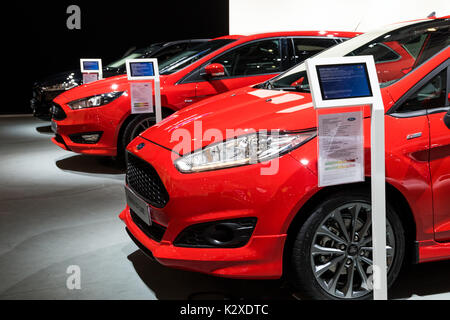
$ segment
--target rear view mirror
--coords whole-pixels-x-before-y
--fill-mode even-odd
[[[204,72],[203,75],[206,75],[212,77],[217,77],[224,76],[225,74],[225,69],[223,65],[219,63],[213,63],[209,65],[208,65],[204,68]]]
[[[445,125],[450,129],[450,110],[449,110],[446,115],[445,115],[443,120],[444,120]]]

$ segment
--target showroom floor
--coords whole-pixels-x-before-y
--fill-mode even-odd
[[[145,257],[129,239],[118,216],[125,204],[123,188],[124,177],[123,170],[109,159],[84,156],[64,151],[50,142],[51,136],[49,122],[39,121],[30,116],[0,117],[0,299],[204,299],[212,298],[293,299],[292,292],[283,286],[281,281],[257,281],[222,279],[163,267]],[[390,292],[391,298],[405,299],[450,299],[450,261],[413,266],[404,272]],[[79,266],[81,273],[81,289],[69,290],[65,284],[70,275],[66,273],[69,266]]]

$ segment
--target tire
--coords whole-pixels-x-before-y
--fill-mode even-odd
[[[126,126],[121,137],[119,137],[119,141],[117,153],[117,160],[121,162],[125,160],[125,154],[126,146],[135,138],[142,132],[156,123],[156,118],[154,114],[140,114],[132,119]]]
[[[307,299],[356,300],[368,299],[374,296],[369,283],[371,274],[369,267],[372,256],[370,201],[370,192],[366,192],[362,189],[336,193],[328,197],[313,210],[306,221],[295,236],[290,258],[290,281],[299,292],[300,296]],[[388,287],[392,286],[402,267],[405,255],[405,233],[400,218],[391,205],[387,204],[386,209],[387,224],[388,272]]]

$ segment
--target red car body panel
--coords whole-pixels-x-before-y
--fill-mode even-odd
[[[94,95],[117,91],[124,91],[129,92],[129,84],[126,74],[98,81],[69,90],[54,99],[55,103],[61,106],[68,118],[62,120],[56,120],[58,127],[58,134],[64,143],[58,142],[58,139],[52,138],[53,142],[64,149],[79,153],[109,156],[115,156],[117,152],[118,137],[124,121],[131,115],[131,104],[129,95],[125,95],[104,106],[78,110],[71,110],[66,103]],[[183,78],[211,59],[233,48],[252,41],[260,39],[286,37],[293,37],[350,38],[360,34],[352,32],[318,31],[293,31],[291,32],[278,32],[247,36],[232,35],[213,39],[237,39],[237,40],[209,54],[181,70],[172,74],[160,76],[161,86],[161,102],[163,107],[173,111],[179,110],[208,97],[231,90],[265,81],[275,76],[280,72],[275,73],[251,76],[235,77],[219,80],[215,80],[186,83],[179,83]],[[73,142],[69,137],[72,133],[103,131],[103,135],[97,144],[81,144]]]
[[[264,129],[297,130],[317,127],[316,111],[312,107],[310,94],[278,91],[271,98],[286,95],[297,95],[297,100],[277,104],[269,99],[257,97],[249,93],[263,89],[246,87],[212,97],[180,111],[145,131],[128,146],[128,151],[151,164],[159,175],[170,196],[170,201],[163,209],[152,208],[153,220],[168,228],[160,244],[142,233],[131,218],[128,205],[119,215],[136,239],[150,249],[157,260],[164,265],[229,277],[262,278],[278,278],[282,272],[284,241],[290,225],[299,211],[320,189],[317,185],[317,145],[315,139],[279,158],[279,169],[276,175],[268,177],[260,174],[261,167],[273,165],[273,160],[266,164],[256,164],[219,170],[189,174],[180,173],[172,162],[186,151],[180,148],[176,129],[184,129],[197,139],[196,131],[203,135],[206,129],[213,128],[222,133],[224,139],[232,137],[225,130],[233,128],[260,130]],[[402,194],[411,210],[416,232],[415,236],[418,248],[418,262],[434,261],[450,258],[450,236],[450,183],[449,130],[442,121],[443,112],[419,117],[402,118],[386,115],[386,175],[388,184]],[[258,216],[258,222],[249,243],[242,248],[226,249],[180,248],[173,245],[174,239],[183,229],[192,224],[223,219]],[[386,112],[406,93],[423,78],[450,57],[450,47],[442,51],[395,83],[381,90]],[[370,178],[370,111],[367,105],[364,109],[365,153],[365,175]],[[205,146],[213,141],[193,139],[189,142],[192,151]],[[408,141],[407,136],[416,132],[422,132],[422,136]],[[136,147],[145,142],[145,149]],[[299,111],[291,111],[298,107],[305,109]],[[332,112],[347,111],[343,108]]]

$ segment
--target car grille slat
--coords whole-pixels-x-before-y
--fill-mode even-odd
[[[126,178],[129,187],[147,202],[153,206],[159,208],[163,208],[169,200],[169,195],[163,183],[155,169],[147,162],[130,153],[127,153],[127,169]]]

